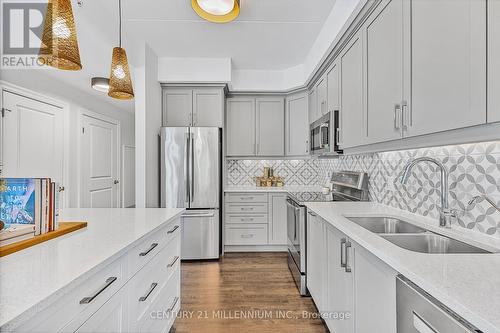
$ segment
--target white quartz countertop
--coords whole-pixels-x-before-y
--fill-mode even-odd
[[[310,186],[296,185],[298,186],[291,185],[287,185],[282,187],[268,187],[246,186],[226,186],[223,192],[237,192],[235,193],[242,192],[289,192],[287,193],[294,192],[322,192],[322,186]]]
[[[306,206],[358,244],[363,247],[457,313],[485,333],[500,333],[500,253],[488,254],[428,254],[413,252],[399,247],[377,235],[348,220],[345,216],[388,216],[401,217],[408,221],[444,235],[478,246],[491,251],[500,251],[500,240],[489,236],[483,235],[455,226],[451,229],[444,229],[437,226],[437,221],[401,210],[374,203],[322,202],[306,203]]]
[[[117,258],[134,246],[142,238],[180,215],[185,209],[66,209],[62,211],[61,221],[88,221],[88,227],[10,255],[0,258],[0,328],[21,317],[29,317],[45,304],[50,302],[73,284],[98,270]]]

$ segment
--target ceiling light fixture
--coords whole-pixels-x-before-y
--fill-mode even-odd
[[[82,70],[75,24],[71,2],[70,0],[49,0],[48,2],[42,38],[42,42],[39,53],[39,57],[45,65],[64,70]]]
[[[108,96],[113,98],[122,100],[126,100],[134,98],[134,95],[126,51],[121,47],[122,43],[122,21],[121,0],[119,0],[119,47],[113,48],[111,69]]]
[[[192,7],[195,12],[202,18],[208,21],[216,23],[226,23],[230,22],[234,20],[238,17],[240,10],[239,0],[192,0]]]
[[[101,92],[108,93],[109,89],[109,81],[111,81],[107,78],[101,77],[94,77],[92,78],[91,79],[91,85],[94,90]]]

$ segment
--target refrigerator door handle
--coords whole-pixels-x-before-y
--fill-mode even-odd
[[[186,135],[185,156],[184,163],[185,175],[184,173],[185,191],[186,195],[185,193],[186,198],[185,199],[186,203],[190,203],[190,200],[189,173],[190,157],[189,159],[190,139],[190,135],[189,131]]]
[[[191,146],[190,165],[191,170],[190,171],[190,202],[194,202],[194,196],[195,188],[194,184],[195,180],[194,169],[194,157],[195,159],[194,152],[194,143],[195,139],[192,132],[191,134],[190,132],[190,137],[191,143],[190,141]]]

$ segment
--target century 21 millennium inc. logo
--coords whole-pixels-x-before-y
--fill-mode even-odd
[[[44,60],[38,57],[41,48],[45,47],[42,43],[42,39],[44,24],[44,19],[49,5],[46,0],[42,1],[31,0],[30,2],[26,2],[17,0],[0,0],[2,4],[1,28],[2,42],[1,65],[2,69],[25,69],[46,68]]]

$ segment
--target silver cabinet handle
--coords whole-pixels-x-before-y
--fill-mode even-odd
[[[254,199],[253,195],[252,197],[240,197],[240,200],[244,201],[247,200],[253,200]]]
[[[340,264],[341,268],[345,268],[346,266],[345,254],[346,252],[346,239],[345,238],[341,239],[340,245],[341,247],[340,256]]]
[[[152,243],[150,247],[150,248],[145,251],[140,253],[139,256],[147,256],[152,250],[158,246],[158,243]]]
[[[340,145],[341,143],[341,131],[342,131],[340,127],[337,130],[337,145]]]
[[[241,218],[240,220],[241,222],[254,221],[254,219],[252,218]]]
[[[394,129],[399,130],[401,129],[401,125],[400,127],[401,121],[400,116],[401,108],[400,104],[395,104],[394,109]]]
[[[308,214],[312,216],[312,217],[316,217],[317,215],[310,211],[308,211]]]
[[[147,299],[156,287],[157,287],[158,283],[152,283],[149,289],[146,294],[146,295],[143,296],[139,298],[139,302],[143,302],[147,300]]]
[[[249,207],[247,208],[241,207],[240,210],[243,211],[250,211],[255,209],[253,207]]]
[[[86,297],[80,300],[79,304],[87,304],[91,303],[94,299],[110,286],[117,280],[117,277],[108,277],[110,278],[106,279],[105,284],[93,295],[89,297]]]
[[[167,234],[171,234],[175,232],[179,227],[177,224],[176,226],[174,226],[171,230],[167,232]]]
[[[171,267],[173,267],[178,260],[179,258],[179,256],[175,256],[172,262],[166,266],[170,268]]]
[[[242,237],[241,238],[247,239],[252,238],[256,235],[252,234],[244,234],[240,236]]]
[[[167,311],[168,312],[172,312],[174,309],[176,305],[179,300],[179,297],[175,297],[171,306]]]
[[[408,105],[407,101],[402,101],[401,105],[402,107],[402,118],[403,130],[408,130],[408,129],[411,124],[411,118],[409,112]]]
[[[352,246],[350,242],[346,242],[345,249],[345,271],[346,273],[350,273],[352,272],[352,268],[349,265],[349,248],[353,247]]]

